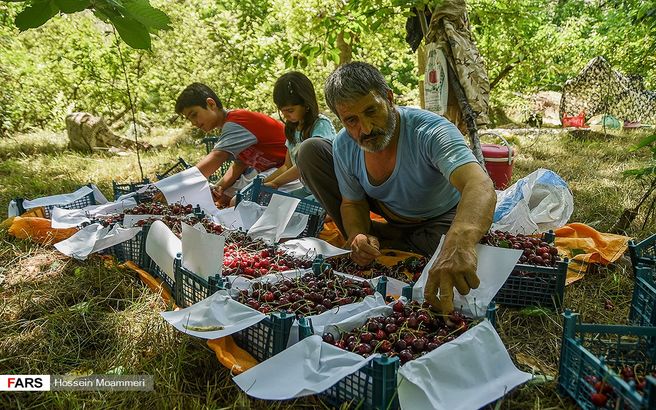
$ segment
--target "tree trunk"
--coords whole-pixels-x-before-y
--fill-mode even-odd
[[[70,148],[74,150],[85,151],[89,152],[94,150],[103,149],[107,149],[112,147],[131,148],[135,148],[135,142],[129,139],[120,136],[113,133],[106,124],[101,117],[97,117],[88,113],[80,112],[69,114],[66,118],[66,125]],[[139,142],[139,147],[146,149],[151,145]]]
[[[423,110],[425,107],[424,79],[426,65],[426,61],[425,46],[423,42],[417,50],[418,75],[419,77],[418,85],[419,89],[420,106]]]
[[[352,61],[352,46],[344,40],[344,32],[345,31],[341,30],[337,37],[337,47],[339,50],[339,65],[343,65]]]

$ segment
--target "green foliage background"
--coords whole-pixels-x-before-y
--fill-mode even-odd
[[[65,114],[76,111],[86,111],[111,117],[126,109],[128,102],[117,46],[123,51],[139,113],[152,121],[161,123],[172,116],[174,99],[184,86],[193,81],[205,82],[216,90],[226,106],[275,112],[271,97],[272,84],[279,75],[293,67],[304,72],[315,82],[320,95],[322,82],[338,61],[335,36],[341,32],[353,48],[353,58],[370,62],[382,69],[403,103],[418,104],[416,59],[405,42],[405,18],[414,2],[394,0],[363,0],[346,2],[339,0],[230,0],[222,2],[199,0],[172,2],[158,0],[151,3],[171,17],[171,30],[158,32],[153,38],[151,51],[134,49],[119,41],[110,25],[96,18],[91,11],[55,16],[43,26],[19,33],[13,19],[25,6],[21,3],[0,3],[0,80],[4,85],[0,90],[0,136],[31,128],[63,129]],[[529,93],[539,90],[559,90],[566,79],[575,75],[592,57],[603,55],[619,70],[643,76],[648,87],[656,89],[656,39],[653,21],[654,1],[512,0],[471,0],[468,4],[473,31],[478,46],[486,61],[490,80],[512,67],[493,89],[492,103],[503,105],[513,93]]]

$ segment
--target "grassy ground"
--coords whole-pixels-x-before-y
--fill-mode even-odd
[[[231,382],[229,372],[220,365],[209,348],[201,341],[182,334],[164,323],[158,313],[166,308],[158,296],[149,291],[129,272],[117,268],[97,256],[81,263],[64,257],[51,248],[16,240],[0,232],[0,374],[88,374],[92,373],[151,374],[155,379],[155,391],[151,393],[136,392],[108,393],[74,392],[16,393],[0,395],[0,408],[276,408],[327,408],[326,404],[313,398],[275,404],[249,399]],[[575,208],[571,221],[584,222],[601,231],[608,231],[625,207],[633,207],[644,189],[639,183],[622,178],[621,171],[636,167],[647,158],[647,152],[628,153],[628,148],[640,138],[636,134],[586,137],[544,132],[509,137],[520,153],[514,168],[514,180],[542,167],[554,170],[568,182],[574,194]],[[71,191],[88,182],[95,182],[110,198],[112,181],[137,181],[140,176],[134,153],[122,156],[105,153],[83,155],[66,150],[66,136],[40,133],[0,141],[0,205],[17,196],[32,198]],[[500,308],[497,330],[520,369],[556,378],[562,327],[560,313],[529,309],[523,310]],[[567,288],[565,306],[580,313],[585,322],[626,323],[632,290],[630,267],[622,258],[619,263],[603,267]],[[142,154],[143,169],[150,178],[181,156],[192,163],[204,155],[204,147],[193,140],[183,131],[159,131],[151,142],[169,147]],[[558,395],[555,382],[528,383],[505,397],[497,406],[502,409],[541,409],[576,408],[572,400]],[[651,221],[642,228],[643,214],[627,233],[641,240],[656,229]],[[606,299],[613,303],[614,309],[605,310]]]

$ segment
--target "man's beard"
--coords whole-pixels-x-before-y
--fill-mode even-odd
[[[365,151],[372,153],[379,152],[385,149],[390,143],[393,137],[396,128],[397,122],[396,114],[395,110],[388,106],[388,117],[386,127],[386,129],[377,128],[373,129],[368,135],[361,135],[358,145]]]

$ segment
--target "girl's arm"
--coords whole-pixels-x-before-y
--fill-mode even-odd
[[[298,178],[300,172],[295,168],[297,167],[292,165],[289,151],[287,151],[285,163],[280,167],[273,173],[264,180],[264,185],[272,187],[277,188],[286,183]],[[288,176],[286,176],[289,171],[293,171],[291,170],[294,169],[296,174],[295,178],[287,180]]]

